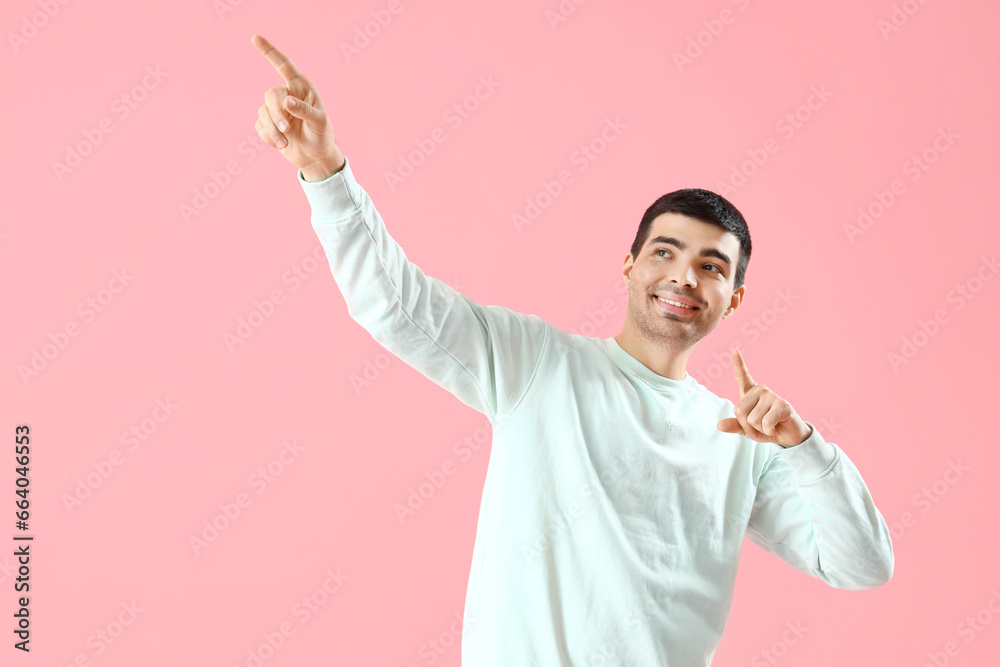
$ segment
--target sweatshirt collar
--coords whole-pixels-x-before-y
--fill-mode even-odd
[[[692,392],[697,384],[694,378],[687,371],[683,380],[676,380],[659,375],[650,369],[637,359],[624,350],[613,337],[603,338],[605,349],[614,362],[624,371],[636,376],[654,389],[664,393],[684,394]]]

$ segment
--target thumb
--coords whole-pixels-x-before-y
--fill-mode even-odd
[[[728,433],[734,433],[744,435],[744,432],[738,420],[734,418],[727,418],[718,422],[717,427],[720,431]]]

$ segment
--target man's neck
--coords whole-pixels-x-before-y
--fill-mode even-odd
[[[614,338],[621,348],[652,371],[657,374],[667,378],[680,381],[687,377],[686,364],[694,347],[677,350],[659,343],[655,343],[631,331],[626,327]]]

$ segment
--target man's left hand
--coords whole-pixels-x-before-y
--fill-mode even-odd
[[[774,443],[784,447],[791,447],[802,443],[812,434],[812,430],[791,406],[789,402],[781,398],[767,387],[754,382],[738,349],[733,347],[733,363],[735,375],[740,388],[741,400],[734,407],[735,418],[722,419],[717,426],[722,432],[742,434],[758,442]]]

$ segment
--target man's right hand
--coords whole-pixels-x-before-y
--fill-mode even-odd
[[[268,89],[264,96],[265,103],[259,107],[255,130],[264,141],[277,149],[290,162],[302,170],[305,180],[313,182],[322,180],[341,170],[346,163],[342,153],[335,143],[332,126],[321,99],[313,85],[295,66],[292,61],[263,37],[255,34],[250,40],[275,68],[284,80],[286,85]]]

